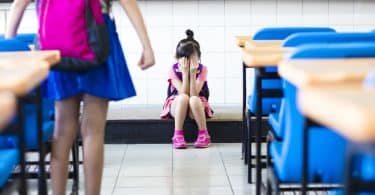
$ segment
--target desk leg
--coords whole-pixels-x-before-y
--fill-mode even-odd
[[[19,173],[20,180],[19,195],[23,195],[27,194],[28,190],[28,188],[26,180],[27,177],[26,172],[26,147],[25,132],[26,134],[25,125],[25,120],[24,105],[24,101],[21,96],[18,99],[18,126],[19,139],[20,139],[19,143],[20,157],[20,175]]]
[[[255,123],[256,127],[255,129],[256,143],[256,195],[260,195],[262,190],[261,188],[262,184],[262,179],[261,166],[262,168],[261,161],[261,131],[262,127],[261,123],[262,103],[262,81],[260,73],[256,70],[255,69],[256,73],[255,75],[256,89],[256,119]]]
[[[309,148],[308,150],[309,142],[308,144],[309,138],[308,140],[309,135],[308,133],[308,129],[311,123],[311,122],[308,118],[304,117],[304,121],[303,138],[303,146],[302,153],[303,151],[302,169],[302,187],[301,191],[302,195],[306,195],[307,191],[308,177],[308,160],[309,156],[308,154]]]
[[[246,154],[248,154],[248,147],[247,145],[249,144],[248,137],[246,119],[247,121],[246,114],[246,106],[247,100],[246,102],[247,95],[246,76],[246,65],[244,62],[242,65],[242,73],[243,71],[242,78],[243,92],[242,96],[243,101],[242,102],[242,158],[244,159],[244,163],[246,164],[250,162],[251,162],[251,155],[250,157]]]
[[[353,180],[351,171],[353,170],[353,156],[354,150],[350,143],[348,143],[348,145],[346,157],[346,161],[347,163],[345,167],[345,177],[346,175],[345,184],[345,194],[354,194],[355,191],[353,189]]]
[[[47,195],[47,179],[45,167],[45,152],[46,154],[45,148],[45,144],[43,141],[43,136],[44,138],[43,131],[43,108],[42,104],[43,104],[41,87],[36,88],[36,97],[37,117],[37,129],[38,137],[39,155],[38,167],[39,166],[38,172],[39,170],[38,187],[39,195]]]

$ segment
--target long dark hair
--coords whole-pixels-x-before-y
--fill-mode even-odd
[[[178,58],[185,57],[189,57],[195,52],[196,52],[200,60],[201,54],[199,42],[194,39],[194,34],[192,30],[188,29],[184,32],[187,36],[187,38],[180,40],[178,44],[177,44],[175,57],[178,59]]]

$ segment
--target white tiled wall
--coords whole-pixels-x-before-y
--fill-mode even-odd
[[[214,104],[241,104],[241,63],[240,50],[234,45],[234,36],[252,34],[263,27],[276,26],[330,26],[340,31],[367,31],[375,29],[375,0],[369,0],[144,0],[138,1],[146,22],[151,40],[156,54],[156,66],[149,70],[141,71],[137,66],[141,47],[135,32],[118,2],[114,2],[113,12],[130,70],[138,93],[137,97],[118,102],[113,105],[134,104],[162,104],[165,98],[167,85],[166,80],[168,67],[174,62],[173,56],[175,47],[178,41],[185,37],[184,32],[188,27],[194,30],[196,37],[201,43],[202,53],[202,62],[209,67],[209,84],[211,91],[210,101]],[[20,32],[35,32],[37,22],[34,16],[33,6],[30,6],[21,25]],[[0,33],[4,32],[9,5],[4,4],[0,6]],[[248,79],[248,86],[251,86],[251,79]],[[252,70],[248,70],[250,75]]]

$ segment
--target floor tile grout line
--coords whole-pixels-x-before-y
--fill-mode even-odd
[[[216,148],[218,149],[220,156],[220,160],[222,161],[226,175],[227,178],[229,183],[230,188],[232,192],[232,195],[235,195],[231,180],[230,179],[225,163],[223,158],[222,153],[220,149],[220,144],[219,147]]]
[[[113,195],[116,188],[117,188],[118,182],[120,176],[121,170],[124,164],[125,158],[128,148],[128,144],[126,144],[125,151],[124,151],[120,166],[118,173],[116,177],[115,184],[112,190],[112,193],[111,194]]]

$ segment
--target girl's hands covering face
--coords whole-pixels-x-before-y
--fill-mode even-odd
[[[197,71],[197,70],[199,63],[199,59],[197,55],[195,54],[194,54],[189,57],[190,65],[190,73],[194,73],[194,75]]]
[[[183,73],[184,75],[184,73],[188,73],[190,68],[189,63],[189,59],[185,57],[181,57],[183,58],[179,58],[178,61],[179,66],[177,67],[179,67],[179,71]]]

